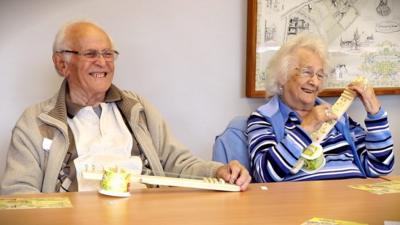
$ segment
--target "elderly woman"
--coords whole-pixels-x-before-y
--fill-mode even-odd
[[[267,94],[269,101],[250,115],[247,125],[248,145],[250,156],[251,171],[253,178],[256,182],[268,182],[287,181],[333,179],[360,177],[374,177],[391,173],[394,164],[393,143],[386,113],[381,106],[372,87],[358,82],[354,82],[348,85],[349,89],[355,92],[362,102],[367,113],[365,121],[366,131],[345,113],[341,118],[337,118],[334,113],[330,113],[331,106],[317,97],[326,79],[327,63],[327,53],[326,46],[322,40],[310,34],[306,34],[295,37],[281,47],[279,51],[272,57],[267,68],[268,77],[266,85]],[[335,126],[321,143],[326,163],[323,167],[311,173],[304,170],[294,173],[292,169],[298,161],[304,149],[308,147],[312,142],[310,134],[319,129],[323,123],[332,120],[338,120]]]

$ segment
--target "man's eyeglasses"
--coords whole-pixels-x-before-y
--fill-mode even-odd
[[[115,50],[104,50],[100,52],[101,51],[93,50],[87,50],[79,52],[80,51],[66,50],[59,50],[61,51],[57,51],[57,53],[69,53],[79,55],[81,56],[88,61],[96,61],[100,56],[101,55],[104,59],[104,60],[109,62],[114,61],[116,60],[119,54],[119,52]]]
[[[318,80],[325,80],[327,78],[327,74],[322,71],[322,70],[315,72],[314,71],[314,70],[308,67],[305,67],[301,68],[295,68],[295,70],[299,71],[298,75],[301,77],[307,78],[311,78],[315,75],[317,76]]]

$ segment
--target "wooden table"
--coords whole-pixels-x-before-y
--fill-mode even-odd
[[[246,192],[221,192],[179,188],[167,188],[135,190],[130,198],[119,198],[104,196],[94,192],[45,194],[39,195],[23,195],[23,197],[54,197],[67,196],[71,201],[74,208],[53,209],[0,210],[0,224],[5,225],[54,224],[58,225],[67,224],[88,224],[92,225],[111,224],[123,225],[128,224],[155,224],[159,225],[178,224],[233,224],[244,224],[248,225],[261,224],[300,224],[314,217],[347,220],[361,223],[376,224],[383,224],[385,220],[400,221],[400,194],[393,194],[377,195],[364,191],[349,188],[348,185],[363,184],[386,181],[377,177],[377,179],[357,179],[325,181],[255,184],[251,184]],[[260,186],[266,186],[269,190],[262,190]],[[4,197],[16,197],[14,196],[0,196]]]

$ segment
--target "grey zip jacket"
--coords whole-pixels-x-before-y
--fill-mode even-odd
[[[58,93],[53,97],[43,102],[30,107],[25,110],[13,129],[11,141],[8,152],[6,169],[1,185],[1,194],[34,193],[42,192],[46,193],[55,192],[57,180],[62,164],[69,147],[71,139],[68,135],[67,113],[65,101],[66,94],[66,82],[64,81]],[[148,160],[152,171],[156,175],[174,174],[181,176],[214,177],[217,169],[224,164],[210,161],[204,161],[193,156],[190,151],[175,138],[166,123],[157,110],[141,97],[132,92],[119,90],[115,85],[110,86],[121,94],[122,100],[117,103],[121,112],[125,117],[141,149]],[[45,138],[52,140],[50,148],[43,143]]]

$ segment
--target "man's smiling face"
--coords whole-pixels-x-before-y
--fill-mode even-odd
[[[84,94],[88,96],[103,94],[108,90],[112,83],[114,72],[114,61],[107,61],[100,55],[93,60],[89,60],[82,55],[71,54],[64,76],[67,78],[70,90],[70,92],[76,91]],[[85,24],[71,28],[70,33],[69,41],[71,48],[71,50],[80,52],[95,51],[101,52],[112,49],[112,45],[111,41],[105,32],[96,27]]]

